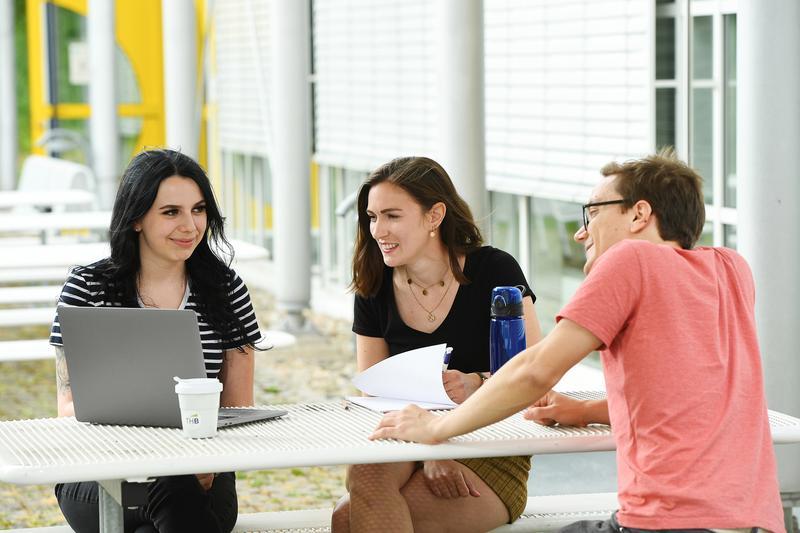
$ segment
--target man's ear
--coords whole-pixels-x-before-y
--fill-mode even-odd
[[[437,202],[430,208],[427,214],[428,219],[431,226],[430,229],[432,231],[437,229],[440,225],[445,216],[446,212],[446,205],[442,202]]]
[[[631,222],[630,229],[632,233],[639,233],[648,227],[651,220],[654,220],[654,215],[651,204],[645,200],[638,200],[631,209],[633,214],[633,218]]]

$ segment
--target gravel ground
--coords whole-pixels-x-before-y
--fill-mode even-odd
[[[353,339],[349,323],[322,316],[307,315],[315,332],[299,335],[296,345],[256,354],[256,404],[290,403],[338,398],[354,391],[348,381],[355,371]],[[241,512],[249,512],[331,507],[343,492],[344,467],[314,467],[237,473],[237,485]],[[0,420],[55,416],[54,362],[44,361],[3,363],[0,375]],[[49,485],[22,486],[0,483],[0,529],[56,525],[65,523]],[[262,328],[273,327],[281,321],[275,309],[271,295],[251,288],[251,293]],[[0,340],[15,338],[40,338],[48,333],[46,327],[11,330],[0,330]]]

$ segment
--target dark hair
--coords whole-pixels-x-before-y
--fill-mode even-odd
[[[655,154],[636,160],[631,160],[621,163],[612,162],[604,166],[601,171],[604,176],[617,175],[613,185],[626,201],[621,208],[629,210],[638,200],[645,200],[650,204],[656,217],[660,237],[665,240],[678,242],[683,249],[692,249],[702,233],[705,221],[705,209],[702,188],[702,177],[693,169],[677,158],[673,148],[668,147]]]
[[[244,327],[236,317],[228,295],[229,285],[233,280],[233,272],[229,267],[234,251],[224,234],[224,220],[220,212],[208,177],[198,163],[180,152],[164,149],[154,149],[141,152],[133,158],[124,172],[114,202],[109,232],[111,253],[109,258],[93,266],[101,280],[101,290],[105,291],[105,300],[124,306],[137,307],[137,275],[141,267],[139,244],[139,235],[133,227],[153,205],[161,183],[166,179],[175,175],[190,179],[198,185],[205,201],[207,221],[206,231],[197,247],[186,262],[186,275],[196,299],[198,311],[202,313],[214,330],[229,340],[246,338]],[[225,254],[229,259],[225,262],[217,253]],[[209,241],[214,244],[214,249],[210,248]]]
[[[358,225],[352,265],[353,278],[349,289],[361,296],[371,296],[377,293],[383,280],[384,264],[378,245],[370,234],[370,220],[367,214],[368,195],[372,187],[383,182],[391,183],[403,189],[427,212],[435,203],[442,202],[446,207],[445,216],[438,228],[440,238],[448,250],[450,266],[456,280],[462,284],[469,283],[458,262],[459,257],[477,249],[482,245],[483,239],[467,204],[458,194],[448,174],[436,161],[425,157],[404,157],[395,159],[375,169],[368,177],[359,190],[357,203]]]

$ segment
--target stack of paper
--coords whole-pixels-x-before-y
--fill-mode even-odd
[[[442,364],[447,344],[440,344],[409,351],[389,357],[355,376],[352,381],[357,388],[372,397],[347,397],[349,401],[380,412],[399,410],[409,404],[414,404],[426,409],[450,409],[456,406],[446,393],[442,379]]]

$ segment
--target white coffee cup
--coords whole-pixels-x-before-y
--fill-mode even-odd
[[[182,379],[176,376],[175,392],[178,394],[183,432],[184,437],[191,438],[207,438],[215,436],[217,429],[218,412],[220,401],[220,393],[223,388],[222,383],[217,378],[200,378]]]

